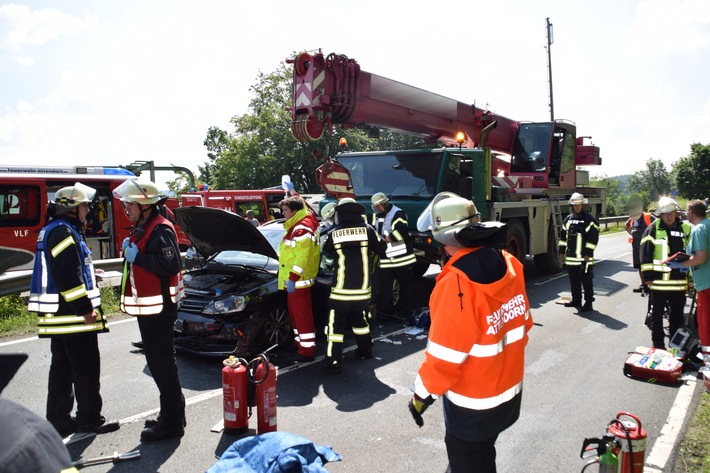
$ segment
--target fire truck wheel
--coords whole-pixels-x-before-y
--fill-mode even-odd
[[[508,252],[514,256],[524,264],[527,251],[526,237],[523,225],[518,219],[512,219],[506,222],[508,230],[506,248]]]
[[[538,254],[534,256],[534,261],[536,269],[543,274],[554,274],[558,272],[562,269],[562,262],[558,250],[558,240],[556,237],[553,223],[551,220],[548,232],[548,241],[546,253]]]

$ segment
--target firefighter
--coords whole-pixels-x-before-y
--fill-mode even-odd
[[[126,181],[113,191],[113,196],[123,202],[125,212],[133,227],[128,241],[124,242],[124,268],[121,288],[120,307],[123,312],[136,316],[147,364],[160,393],[160,410],[157,420],[147,420],[141,435],[141,441],[154,441],[183,436],[186,424],[185,407],[175,355],[173,326],[177,317],[177,304],[184,294],[180,253],[173,224],[161,214],[158,204],[163,198],[154,182],[130,179]]]
[[[423,427],[422,412],[442,395],[446,431],[445,442],[451,473],[495,472],[495,442],[499,434],[518,420],[521,406],[525,348],[533,322],[526,293],[522,263],[504,250],[507,230],[501,222],[479,223],[474,203],[449,192],[438,194],[419,219],[417,227],[421,231],[430,230],[448,257],[442,268],[430,297],[431,323],[424,361],[418,371],[413,387],[413,395],[408,408],[418,426]]]
[[[678,329],[684,327],[684,319],[683,315],[688,287],[687,266],[674,269],[663,262],[676,253],[684,251],[689,240],[691,229],[690,225],[682,221],[678,214],[679,207],[671,197],[660,197],[656,211],[661,215],[655,222],[646,229],[642,237],[640,250],[641,266],[644,282],[650,288],[652,311],[652,340],[654,348],[665,349],[665,336],[663,326],[663,315],[664,309],[668,304],[669,310],[669,316],[670,336],[672,337]]]
[[[101,415],[102,399],[100,392],[100,356],[97,333],[109,332],[101,308],[101,301],[90,251],[84,236],[84,224],[96,193],[94,189],[77,182],[72,186],[59,189],[47,210],[49,221],[39,233],[30,290],[29,310],[38,314],[38,337],[50,339],[52,358],[49,373],[46,417],[63,438],[73,433],[101,433],[118,430],[118,422],[109,422]],[[76,398],[76,419],[70,415]]]
[[[372,348],[372,341],[369,324],[370,314],[368,309],[371,293],[371,284],[372,260],[375,256],[384,257],[386,252],[386,243],[371,226],[364,221],[365,209],[352,198],[342,198],[335,208],[335,223],[328,233],[323,249],[323,259],[330,263],[335,277],[330,293],[328,305],[329,311],[327,329],[327,345],[323,368],[329,372],[338,373],[342,371],[341,363],[344,339],[344,328],[349,324],[352,328],[357,345],[355,356],[359,359],[371,359],[373,355]]]
[[[312,290],[318,271],[320,259],[320,248],[318,232],[319,223],[314,215],[309,212],[300,196],[292,196],[280,201],[279,206],[286,220],[284,224],[285,234],[280,244],[279,256],[280,267],[278,277],[278,287],[287,291],[287,305],[294,334],[294,338],[300,362],[306,362],[315,360],[316,335],[312,305]]]
[[[387,243],[387,256],[379,261],[378,279],[377,312],[385,315],[392,315],[402,320],[408,320],[412,312],[411,301],[411,284],[414,264],[416,260],[409,232],[407,216],[403,210],[392,204],[384,193],[378,192],[371,197],[371,205],[374,212],[372,218],[372,225],[378,233]],[[399,283],[399,297],[397,301],[393,301],[393,284],[395,280]]]
[[[643,201],[639,196],[635,195],[629,199],[628,206],[629,218],[626,223],[624,228],[629,234],[629,241],[632,246],[632,257],[633,267],[637,269],[640,277],[641,283],[639,287],[633,289],[633,292],[639,293],[644,292],[645,286],[643,283],[643,275],[640,268],[640,243],[644,231],[652,222],[656,220],[655,216],[648,212],[643,212]]]
[[[593,276],[594,254],[599,238],[599,225],[597,219],[583,209],[588,200],[580,193],[574,192],[569,200],[571,211],[564,221],[561,230],[559,242],[559,250],[561,258],[567,268],[571,286],[571,300],[565,303],[564,307],[574,307],[584,312],[593,310]],[[582,304],[582,287],[584,291],[584,304]]]

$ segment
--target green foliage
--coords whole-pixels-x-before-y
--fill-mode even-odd
[[[610,177],[605,174],[590,180],[590,186],[593,187],[605,188],[607,200],[606,204],[607,216],[625,215],[628,197],[621,192],[621,185],[618,178]]]
[[[637,193],[643,198],[644,202],[657,202],[660,196],[669,195],[672,187],[672,181],[664,163],[660,160],[651,158],[646,161],[646,168],[639,171],[629,177],[628,182],[628,186],[631,191]]]
[[[675,165],[673,169],[673,178],[679,195],[688,199],[704,199],[710,195],[710,145],[704,145],[697,143],[691,144],[691,155],[681,158]]]
[[[699,472],[706,473],[710,473],[710,429],[707,428],[710,423],[710,395],[706,392],[701,395],[698,406],[688,429],[680,443],[679,456],[676,462],[674,471],[682,473],[694,473]]]

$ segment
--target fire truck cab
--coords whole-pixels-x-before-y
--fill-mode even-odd
[[[136,179],[135,175],[126,169],[107,167],[75,166],[70,167],[38,166],[0,166],[0,246],[19,248],[34,252],[38,233],[46,223],[46,210],[48,202],[54,199],[55,192],[61,188],[80,182],[97,190],[93,208],[88,217],[84,228],[87,242],[92,252],[92,257],[97,260],[120,257],[120,249],[123,239],[129,235],[131,225],[125,214],[121,202],[112,196],[112,191],[127,179]],[[179,238],[180,247],[184,250],[189,246],[189,240]]]

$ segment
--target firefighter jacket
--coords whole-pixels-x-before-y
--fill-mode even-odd
[[[669,229],[659,217],[655,222],[646,229],[642,238],[640,251],[641,269],[644,281],[651,281],[649,289],[659,291],[666,291],[685,292],[688,288],[688,280],[687,273],[682,273],[677,269],[672,269],[666,264],[661,263],[676,253],[684,251],[688,243],[691,231],[691,226],[677,218]]]
[[[446,263],[438,277],[430,299],[431,325],[424,361],[417,374],[414,386],[414,393],[423,399],[431,395],[443,397],[447,431],[459,438],[472,441],[488,439],[510,426],[518,418],[522,394],[524,365],[524,351],[533,322],[525,289],[523,266],[515,257],[502,250],[476,247],[460,249]]]
[[[373,214],[372,219],[372,225],[375,229],[387,242],[387,248],[386,257],[380,260],[380,267],[383,269],[390,269],[414,264],[416,260],[409,232],[407,217],[406,213],[401,209],[391,204],[388,204],[388,210],[380,214]]]
[[[100,312],[97,319],[93,324],[86,324],[82,315],[89,313],[95,308],[100,307],[101,302],[91,257],[91,252],[80,230],[82,224],[77,220],[62,215],[51,220],[39,233],[30,290],[28,310],[38,314],[38,336],[43,337],[79,333],[108,331],[103,316]]]
[[[284,289],[288,279],[295,281],[296,289],[309,287],[314,285],[320,261],[320,248],[318,231],[319,225],[318,221],[307,209],[303,208],[297,212],[283,224],[286,232],[280,244],[279,253],[279,259],[280,265],[278,277],[278,289]]]
[[[358,214],[344,214],[342,220],[339,216],[338,223],[330,229],[323,247],[323,260],[332,263],[334,279],[330,295],[330,301],[359,302],[368,302],[371,295],[371,275],[377,258],[385,256],[387,246],[385,242],[372,227],[363,221]]]
[[[581,215],[572,212],[565,218],[561,230],[559,242],[559,252],[564,255],[564,264],[567,266],[579,266],[585,263],[584,256],[590,257],[586,264],[594,264],[593,254],[598,243],[599,235],[599,226],[597,220],[589,213],[582,211]]]
[[[125,260],[121,287],[120,308],[123,312],[137,316],[159,315],[163,310],[165,301],[170,301],[175,304],[185,295],[181,267],[181,258],[173,224],[158,213],[158,209],[154,208],[146,223],[136,228],[129,240],[138,246],[139,252],[133,264]]]

